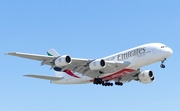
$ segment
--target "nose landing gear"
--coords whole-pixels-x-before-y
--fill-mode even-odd
[[[166,59],[165,57],[161,62],[160,68],[161,66],[161,68],[165,68],[164,62]]]

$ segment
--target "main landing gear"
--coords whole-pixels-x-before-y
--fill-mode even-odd
[[[113,83],[111,83],[107,81],[104,82],[103,80],[102,86],[113,86]]]
[[[104,81],[100,78],[94,78],[93,84],[105,86],[113,86],[113,83],[109,82],[108,80]],[[114,83],[116,84],[114,85],[123,86],[123,83],[119,81],[118,81]]]
[[[160,68],[161,66],[161,68],[165,68],[164,62],[166,59],[165,57],[161,62]]]
[[[94,78],[94,80],[93,84],[99,85],[97,84],[102,84],[103,82],[101,78]]]
[[[94,78],[94,80],[93,84],[105,86],[113,86],[113,83],[106,81],[102,81],[102,79],[100,78]]]
[[[123,86],[123,83],[121,82],[115,82],[115,85]]]

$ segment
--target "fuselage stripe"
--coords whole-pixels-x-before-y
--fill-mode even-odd
[[[125,69],[127,68],[123,69],[117,72],[111,74],[107,76],[103,77],[102,78],[103,82],[105,80],[112,80],[120,77],[135,71],[134,69]]]
[[[69,70],[65,70],[66,74],[70,75],[71,76],[76,78],[80,78],[80,77],[76,75]]]

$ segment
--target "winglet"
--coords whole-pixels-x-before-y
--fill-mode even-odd
[[[48,52],[47,53],[48,56],[54,56]]]
[[[50,56],[60,56],[56,51],[56,50],[52,48],[53,49],[50,49],[47,51],[47,55]]]

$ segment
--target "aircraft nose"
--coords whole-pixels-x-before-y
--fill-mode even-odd
[[[170,55],[174,54],[173,53],[173,51],[170,47],[169,50]]]
[[[168,47],[169,48],[165,48],[164,51],[165,52],[167,57],[171,56],[173,54],[173,50],[172,49]]]

